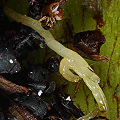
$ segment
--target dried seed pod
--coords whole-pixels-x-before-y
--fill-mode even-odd
[[[42,9],[41,13],[41,17],[39,21],[41,21],[43,28],[47,30],[49,29],[53,29],[55,26],[57,20],[62,20],[64,17],[64,13],[63,9],[59,8],[68,0],[61,0],[58,2],[56,2],[46,6]]]
[[[103,44],[106,42],[105,38],[101,31],[98,29],[97,30],[89,31],[88,31],[77,33],[74,35],[74,42],[73,46],[84,53],[86,58],[90,58],[90,59],[98,61],[107,62],[108,60],[109,59],[105,56],[101,55],[99,55],[100,51],[100,48],[102,45]]]

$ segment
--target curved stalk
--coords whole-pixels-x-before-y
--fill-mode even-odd
[[[62,68],[67,65],[69,67],[65,70],[69,73],[68,74],[66,73],[67,78],[66,76],[67,80],[70,75],[72,77],[72,74],[69,72],[68,71],[70,70],[68,68],[71,68],[81,77],[82,77],[84,81],[91,91],[97,102],[100,110],[101,111],[104,113],[100,115],[103,116],[103,115],[109,119],[110,115],[109,114],[109,110],[107,102],[104,94],[98,84],[100,80],[100,78],[94,73],[92,69],[84,59],[79,55],[75,52],[65,47],[54,39],[50,32],[45,30],[38,21],[24,15],[22,15],[6,7],[4,7],[4,11],[6,15],[10,17],[14,20],[32,28],[36,31],[43,37],[45,38],[45,41],[49,48],[50,48],[63,57],[64,57],[63,61],[60,66],[64,66],[59,68],[62,69],[59,71],[62,71],[61,73],[63,74],[63,71]],[[73,77],[71,80],[71,81],[76,82],[73,78],[75,78],[79,76],[74,76]]]

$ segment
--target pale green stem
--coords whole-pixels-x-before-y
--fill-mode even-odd
[[[92,69],[84,59],[79,55],[75,52],[65,47],[57,41],[54,38],[50,32],[45,30],[38,21],[24,15],[22,15],[6,7],[4,7],[4,11],[6,15],[10,17],[14,20],[32,28],[36,31],[43,37],[45,38],[45,41],[49,48],[50,48],[63,57],[64,57],[65,61],[69,61],[68,62],[68,67],[72,68],[79,76],[83,78],[84,81],[89,88],[92,92],[98,104],[100,111],[104,111],[106,113],[104,114],[108,119],[109,117],[109,110],[107,102],[103,92],[102,91],[98,84],[98,83],[100,80],[100,78],[94,73]],[[68,73],[72,78],[72,75],[69,71]],[[66,64],[67,63],[63,62],[63,66],[66,65]],[[76,76],[73,76],[73,78],[76,78]],[[68,76],[67,77],[68,79]],[[75,80],[74,81],[75,83]]]

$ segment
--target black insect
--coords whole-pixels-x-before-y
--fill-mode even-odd
[[[0,45],[0,73],[12,73],[10,74],[15,73],[16,73],[20,71],[21,67],[14,54],[13,51],[8,48],[4,47]]]
[[[46,63],[46,67],[50,73],[55,73],[59,71],[59,69],[60,61],[58,60],[59,59],[54,56],[53,56],[49,58]]]

